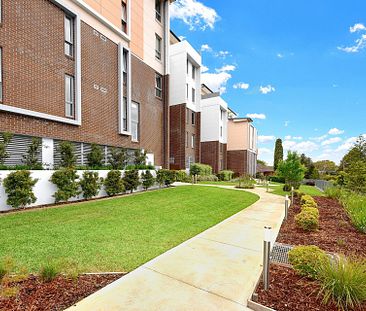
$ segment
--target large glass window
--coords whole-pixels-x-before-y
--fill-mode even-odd
[[[156,36],[155,53],[155,55],[156,59],[161,60],[162,42],[162,41],[161,37],[156,34],[155,36]]]
[[[196,91],[193,87],[192,89],[192,103],[195,103],[196,99]]]
[[[139,104],[135,102],[132,102],[131,107],[131,124],[132,140],[135,141],[139,141]]]
[[[69,75],[65,75],[65,113],[67,117],[74,117],[75,113],[75,104],[74,97],[75,99],[74,92],[74,77]]]
[[[125,96],[123,99],[123,105],[122,110],[123,110],[122,127],[123,131],[128,131],[128,110],[127,99]]]
[[[192,111],[191,116],[191,124],[194,125],[195,125],[195,113],[196,112]]]
[[[155,85],[155,94],[158,98],[162,98],[162,76],[161,76],[158,74],[156,74]]]
[[[128,51],[124,49],[123,52],[123,65],[122,63],[123,67],[123,84],[126,85],[127,85],[127,79],[128,75],[127,77],[128,67]]]
[[[155,0],[155,8],[156,18],[160,23],[162,19],[162,7],[161,0]]]
[[[191,148],[193,148],[194,150],[195,146],[195,136],[196,135],[192,134],[191,139]]]
[[[69,16],[65,16],[64,23],[65,30],[64,28],[65,34],[65,54],[68,56],[73,57],[74,51],[74,23],[73,18],[72,18]]]
[[[122,0],[121,4],[122,8],[121,21],[122,27],[122,31],[127,34],[127,21],[128,17],[127,8],[127,4],[126,0]]]

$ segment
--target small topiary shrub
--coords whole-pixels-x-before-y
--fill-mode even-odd
[[[289,251],[289,260],[298,274],[307,277],[314,279],[317,279],[322,264],[328,261],[328,258],[325,252],[316,246],[311,245],[309,246],[298,246]]]
[[[75,148],[74,144],[68,141],[63,141],[59,144],[58,151],[60,154],[61,159],[60,164],[61,167],[66,168],[70,168],[75,166],[76,164]]]
[[[285,184],[283,187],[283,191],[288,192],[290,192],[292,188],[292,186],[288,184]]]
[[[147,155],[146,149],[145,151],[143,151],[139,149],[134,151],[134,163],[136,166],[145,165],[146,165]]]
[[[255,187],[255,180],[253,179],[248,175],[244,175],[240,177],[238,181],[238,186],[237,184],[236,188],[247,189],[254,189]]]
[[[5,178],[3,182],[6,193],[8,197],[6,203],[14,208],[24,207],[37,201],[33,191],[33,186],[37,183],[38,179],[32,179],[30,171],[16,171],[11,173]]]
[[[195,180],[196,179],[198,175],[203,176],[212,175],[212,167],[205,164],[195,163],[190,165],[190,175],[194,176]]]
[[[111,153],[109,157],[109,163],[114,170],[120,169],[124,169],[125,166],[128,159],[127,153],[125,149],[121,148],[112,148],[111,151]]]
[[[319,215],[319,210],[317,208],[311,207],[303,206],[301,210],[303,212],[309,213],[312,214],[318,218],[319,218],[320,214]]]
[[[32,140],[31,145],[28,146],[27,152],[23,157],[23,163],[31,169],[42,169],[42,165],[38,160],[39,155],[41,151],[41,139],[39,138],[33,137]]]
[[[126,190],[131,192],[132,194],[134,190],[136,190],[141,183],[140,184],[139,171],[137,170],[132,170],[130,171],[125,171],[125,174],[123,178],[124,185]]]
[[[123,181],[121,172],[117,170],[112,170],[110,171],[109,171],[103,183],[105,188],[105,190],[108,196],[114,196],[123,193],[125,190],[124,183]]]
[[[57,268],[54,264],[48,263],[44,265],[43,265],[40,270],[39,272],[39,276],[42,281],[45,282],[50,282],[54,280],[59,274],[59,272]]]
[[[9,158],[9,154],[7,153],[6,149],[10,142],[13,136],[13,134],[6,132],[5,132],[1,134],[2,140],[2,142],[0,142],[0,165],[4,165],[5,160],[8,158]]]
[[[84,199],[89,199],[96,196],[99,192],[101,187],[102,181],[97,172],[85,171],[83,174],[82,178],[80,181],[80,185]]]
[[[300,198],[306,194],[302,192],[299,190],[295,190],[294,192],[294,196],[297,198],[302,199]]]
[[[198,175],[197,177],[197,181],[209,181],[216,182],[220,179],[215,175],[203,175],[205,176]]]
[[[295,221],[297,226],[306,231],[315,231],[318,229],[319,225],[319,216],[314,215],[314,213],[310,213],[306,211],[303,211],[301,212],[295,216]]]
[[[79,187],[79,182],[77,181],[79,177],[75,169],[68,168],[64,168],[57,171],[52,174],[50,181],[57,186],[57,190],[54,195],[55,201],[57,203],[61,201],[68,201],[70,198],[78,196],[80,194]]]
[[[217,175],[218,179],[221,181],[228,181],[232,180],[234,173],[233,171],[227,170],[224,170],[220,171]]]
[[[318,206],[316,202],[314,201],[307,201],[306,203],[302,204],[301,205],[302,208],[307,207],[318,208]]]
[[[301,198],[301,199],[300,203],[302,204],[311,203],[309,204],[315,203],[315,200],[309,195],[303,195]]]
[[[334,301],[339,310],[353,310],[360,309],[362,303],[366,302],[366,262],[364,258],[358,258],[354,257],[348,258],[341,256],[339,258],[332,261],[333,262],[325,261],[323,262],[320,268],[319,275],[321,290],[320,292],[323,296],[323,302],[327,305],[330,301]]]
[[[147,172],[141,174],[142,184],[144,189],[147,190],[154,185],[155,181],[155,179],[151,173],[150,170],[145,171]]]
[[[88,164],[91,168],[95,168],[95,169],[99,168],[103,166],[104,155],[102,147],[96,144],[91,144],[91,150],[89,154],[87,156]]]
[[[177,170],[179,171],[175,171],[176,181],[179,182],[183,182],[190,183],[192,182],[192,178],[187,174],[185,170]]]
[[[164,185],[168,187],[172,185],[176,180],[176,172],[172,170],[168,170],[162,169],[158,171],[157,172],[157,177],[156,179],[158,183],[160,186]]]

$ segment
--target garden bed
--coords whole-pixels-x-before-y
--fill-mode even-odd
[[[122,274],[89,274],[79,276],[76,280],[67,278],[63,276],[59,276],[50,282],[43,282],[37,277],[33,275],[23,280],[16,282],[12,282],[7,285],[7,288],[11,287],[15,289],[14,296],[7,298],[0,296],[0,310],[30,310],[34,311],[39,310],[63,310],[71,306],[86,297],[116,280],[122,276]]]
[[[270,268],[270,286],[268,291],[264,291],[262,282],[261,281],[257,289],[258,299],[258,303],[278,311],[337,311],[338,309],[334,304],[322,305],[322,297],[318,295],[319,289],[320,288],[317,282],[308,279],[300,276],[291,268],[278,265],[272,264]],[[363,304],[360,308],[354,310],[366,310],[366,304]]]
[[[296,226],[294,216],[300,212],[300,208],[299,201],[296,199],[293,206],[289,210],[288,220],[284,222],[278,235],[277,242],[293,245],[315,245],[328,252],[341,253],[348,255],[355,254],[362,256],[366,256],[366,235],[356,230],[352,225],[348,216],[343,207],[339,204],[337,200],[324,197],[315,197],[320,213],[319,230],[312,232],[306,232]]]

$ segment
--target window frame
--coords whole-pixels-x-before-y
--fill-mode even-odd
[[[196,68],[192,63],[192,71],[191,69],[192,75],[192,80],[195,80],[196,78]]]
[[[192,111],[191,114],[191,125],[193,125],[193,127],[196,123],[196,115],[194,111]]]
[[[128,63],[129,51],[125,49],[123,49],[122,60],[122,67],[123,81],[123,85],[125,86],[127,85],[128,75]]]
[[[192,87],[192,94],[191,92],[192,98],[191,97],[192,103],[196,103],[196,89]]]
[[[192,134],[191,137],[191,148],[194,149],[195,149],[195,143],[196,137],[195,139],[195,134]]]
[[[64,17],[64,52],[66,56],[73,58],[75,53],[74,51],[75,43],[74,34],[75,28],[75,24],[74,19],[72,16],[65,14]],[[66,28],[70,27],[69,28],[69,29]]]
[[[128,32],[128,5],[127,1],[125,1],[121,0],[121,29],[126,35]]]
[[[140,104],[134,101],[132,101],[131,104],[131,138],[133,142],[139,142],[140,138]],[[137,109],[137,120],[134,119],[133,114],[133,110],[136,109]],[[134,135],[134,125],[136,125],[136,135]],[[135,108],[134,109],[134,104],[137,107]]]
[[[187,149],[188,147],[189,149],[189,133],[190,132],[186,131],[186,140],[185,138],[186,142],[185,144]]]
[[[162,2],[159,0],[155,0],[155,19],[159,22],[161,23],[162,21]]]
[[[75,77],[71,75],[67,74],[65,74],[65,116],[68,118],[75,118]],[[68,86],[69,84],[70,88],[69,90]],[[68,81],[70,82],[68,85]],[[70,101],[69,99],[68,97],[70,97]],[[68,113],[71,112],[70,114]]]
[[[122,105],[122,130],[123,132],[127,132],[129,128],[128,127],[128,113],[129,115],[128,103],[127,96],[123,96]]]
[[[155,58],[160,61],[162,60],[162,39],[159,35],[155,33]]]
[[[162,99],[163,95],[163,79],[161,75],[157,73],[155,73],[155,96],[160,99]],[[158,83],[158,79],[160,82],[160,88],[158,84]]]

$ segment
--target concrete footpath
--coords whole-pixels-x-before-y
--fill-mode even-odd
[[[105,310],[112,311],[118,310],[129,311],[162,310],[171,311],[182,310],[212,311],[216,310],[237,311],[249,310],[246,306],[260,276],[262,268],[263,227],[268,225],[273,227],[273,243],[278,234],[284,215],[284,198],[266,192],[264,188],[257,188],[249,191],[259,195],[260,199],[251,206],[187,241],[170,250],[88,297],[69,309],[75,311]]]

